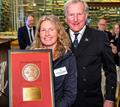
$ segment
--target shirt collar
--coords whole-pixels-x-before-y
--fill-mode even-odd
[[[85,31],[86,27],[86,25],[82,28],[83,29],[78,32],[79,34],[77,37],[79,43]],[[73,42],[75,38],[74,32],[70,29],[69,29],[71,41]]]
[[[30,27],[26,25],[26,26],[28,30],[33,29],[33,27],[30,28]]]
[[[82,36],[86,28],[86,24],[78,33],[80,33]],[[70,29],[69,31],[71,36],[74,36],[74,32]]]

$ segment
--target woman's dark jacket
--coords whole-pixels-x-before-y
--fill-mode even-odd
[[[55,107],[71,107],[71,106],[74,102],[76,97],[77,91],[77,74],[76,61],[74,55],[70,52],[69,52],[65,54],[64,55],[53,62],[54,68],[54,83],[55,99]],[[59,72],[58,76],[55,75],[56,69],[58,73]]]

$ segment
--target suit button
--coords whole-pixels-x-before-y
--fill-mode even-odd
[[[87,67],[82,67],[83,70],[87,69],[85,68]]]
[[[83,81],[86,82],[88,80],[85,78],[83,78]]]
[[[113,85],[112,88],[113,89],[114,89]]]

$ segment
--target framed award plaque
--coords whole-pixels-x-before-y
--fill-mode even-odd
[[[10,51],[8,52],[9,58],[8,56],[9,68],[9,100],[10,98],[9,105],[11,107],[54,107],[54,103],[53,84],[53,78],[52,73],[53,75],[52,62],[52,54],[51,50],[47,49],[41,49],[39,50],[20,50]]]

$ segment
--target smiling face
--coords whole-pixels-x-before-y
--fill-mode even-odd
[[[46,20],[42,22],[40,28],[40,32],[39,36],[40,34],[40,39],[42,43],[44,46],[44,47],[52,49],[54,49],[57,43],[58,33],[56,29],[55,24],[48,20]]]
[[[87,18],[87,14],[85,10],[85,5],[84,7],[83,3],[77,2],[79,3],[75,3],[71,4],[67,7],[67,11],[65,20],[68,25],[72,31],[73,30],[75,32],[77,32],[81,30],[84,26],[86,22]]]

